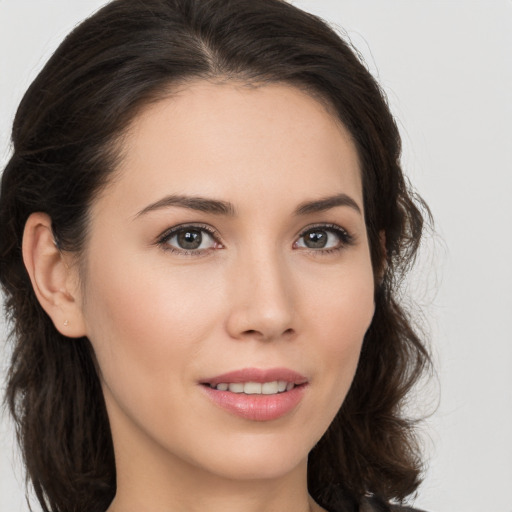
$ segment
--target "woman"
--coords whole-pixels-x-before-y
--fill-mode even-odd
[[[401,413],[402,400],[429,363],[427,351],[396,300],[397,283],[415,255],[421,237],[423,218],[406,187],[399,163],[401,139],[379,87],[346,44],[320,20],[279,0],[115,0],[74,30],[55,53],[23,98],[13,126],[14,152],[3,174],[0,211],[1,279],[13,328],[14,352],[7,389],[8,404],[15,419],[29,477],[44,511],[158,512],[180,510],[308,511],[407,510],[389,503],[403,500],[420,485],[421,460],[411,424]]]

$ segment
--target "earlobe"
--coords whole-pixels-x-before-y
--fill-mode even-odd
[[[50,217],[44,213],[38,212],[30,215],[25,225],[22,247],[23,259],[25,266],[30,277],[33,289],[40,304],[52,320],[57,330],[62,334],[69,337],[78,337],[85,336],[85,327],[81,307],[79,291],[77,270],[74,265],[70,265],[70,258],[58,248],[53,235]]]

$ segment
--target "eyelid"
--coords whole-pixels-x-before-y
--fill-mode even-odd
[[[332,248],[325,248],[314,249],[305,247],[304,250],[316,253],[326,253],[343,249],[354,244],[356,240],[355,236],[345,228],[339,225],[330,223],[318,223],[305,226],[298,235],[295,243],[309,231],[316,229],[335,232],[340,239],[340,243],[338,247]]]
[[[190,229],[194,229],[207,232],[221,247],[214,248],[216,249],[222,248],[223,246],[222,238],[216,229],[209,225],[201,223],[195,223],[185,223],[177,225],[167,229],[157,237],[155,244],[160,246],[164,251],[174,252],[178,254],[199,256],[215,249],[213,248],[190,250],[177,248],[167,244],[168,240],[173,236],[183,230]]]

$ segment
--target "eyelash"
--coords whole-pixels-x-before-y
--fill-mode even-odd
[[[156,244],[160,246],[163,250],[186,256],[202,256],[212,251],[223,247],[220,235],[217,230],[208,225],[202,224],[185,224],[173,227],[165,231],[157,240]],[[346,229],[334,224],[317,224],[308,226],[301,231],[297,240],[294,244],[294,248],[300,250],[304,250],[315,255],[326,255],[339,252],[348,247],[354,245],[356,239]],[[220,247],[190,250],[177,248],[168,244],[169,240],[176,235],[187,230],[191,230],[207,232],[212,238]],[[327,231],[333,233],[339,238],[340,242],[337,247],[329,248],[325,249],[321,248],[316,249],[304,247],[295,247],[299,240],[303,238],[307,233],[316,229],[322,231]]]
[[[303,238],[308,232],[316,230],[321,231],[327,231],[335,234],[340,241],[338,246],[331,248],[323,249],[301,248],[311,254],[320,256],[327,255],[339,252],[355,244],[355,237],[345,229],[335,224],[316,224],[305,227],[301,232],[299,236],[299,239]]]
[[[185,224],[176,226],[167,230],[158,238],[157,243],[163,250],[181,255],[190,256],[202,256],[213,250],[223,247],[220,235],[217,231],[210,226],[203,224]],[[186,230],[191,230],[203,232],[207,232],[209,236],[213,239],[216,244],[220,245],[220,247],[195,250],[191,250],[183,249],[171,246],[168,242],[174,236]]]

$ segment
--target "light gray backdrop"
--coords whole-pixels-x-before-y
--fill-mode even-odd
[[[298,0],[293,3],[323,17],[346,32],[384,88],[400,126],[404,142],[404,161],[408,175],[432,208],[437,224],[437,235],[427,245],[420,259],[420,270],[413,275],[411,291],[422,306],[431,330],[439,380],[430,385],[413,409],[420,412],[432,410],[439,398],[439,407],[423,427],[425,449],[430,458],[430,468],[415,504],[432,512],[512,512],[512,336],[510,330],[512,314],[512,98],[512,0]],[[14,111],[25,89],[61,40],[75,24],[103,4],[105,0],[0,0],[0,163],[5,163],[9,154],[8,134]],[[23,498],[23,478],[10,423],[4,416],[0,424],[0,511],[19,512],[28,510]],[[1,378],[5,372],[6,355],[1,351]]]

